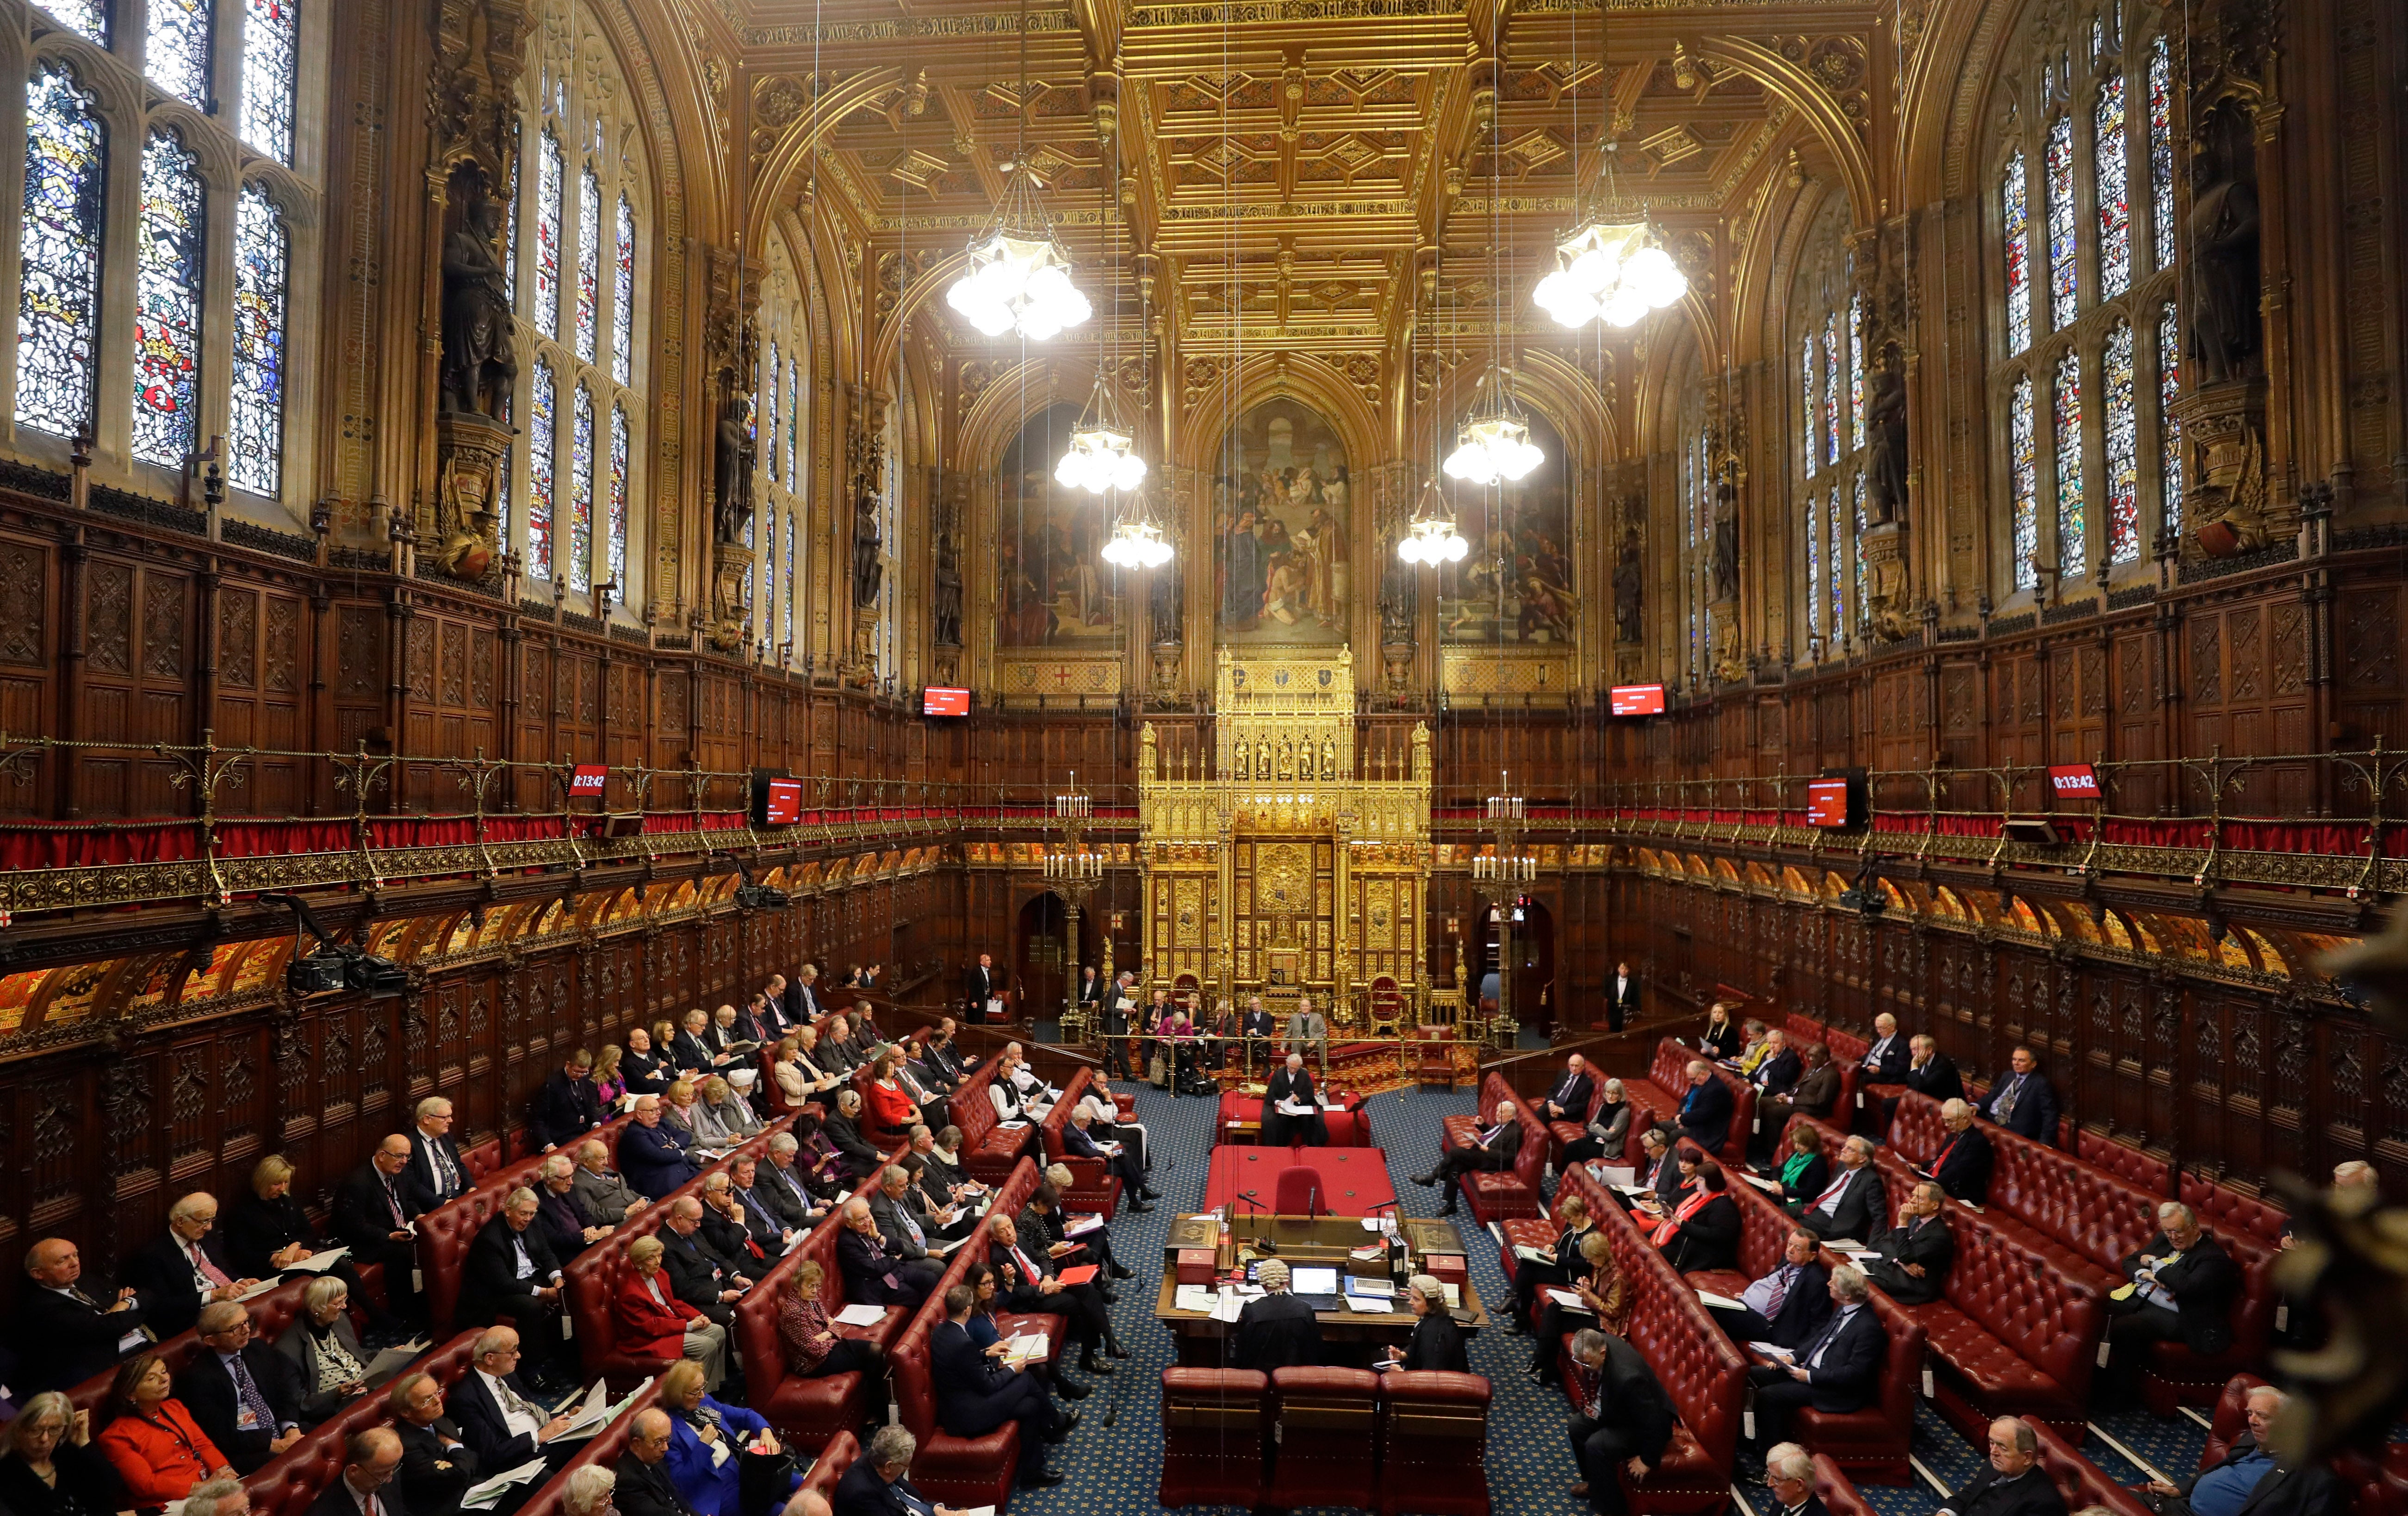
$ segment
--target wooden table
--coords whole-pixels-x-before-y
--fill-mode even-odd
[[[1363,1231],[1359,1218],[1270,1217],[1248,1217],[1238,1228],[1243,1236],[1221,1235],[1216,1253],[1218,1272],[1226,1274],[1243,1245],[1267,1237],[1278,1244],[1277,1256],[1296,1266],[1338,1266],[1341,1272],[1385,1277],[1383,1266],[1352,1263],[1347,1254],[1373,1235]],[[1237,1323],[1214,1321],[1209,1313],[1180,1309],[1176,1305],[1176,1256],[1181,1247],[1197,1247],[1214,1228],[1212,1216],[1182,1215],[1169,1226],[1154,1315],[1176,1337],[1178,1362],[1190,1366],[1221,1366]],[[1375,1315],[1341,1309],[1315,1313],[1333,1362],[1367,1364],[1383,1349],[1408,1339],[1415,1320],[1408,1308]],[[1406,1217],[1403,1227],[1413,1252],[1463,1252],[1462,1237],[1451,1222]],[[1461,1287],[1461,1306],[1455,1312],[1460,1330],[1469,1338],[1489,1323],[1476,1288],[1467,1277]]]

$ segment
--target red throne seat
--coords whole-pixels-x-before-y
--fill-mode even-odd
[[[1167,1508],[1195,1505],[1254,1507],[1262,1499],[1270,1405],[1268,1376],[1261,1371],[1172,1367],[1162,1371],[1162,1464],[1156,1503]]]

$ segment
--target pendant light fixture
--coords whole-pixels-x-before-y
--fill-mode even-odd
[[[1629,328],[1653,311],[1673,305],[1686,294],[1689,283],[1670,256],[1660,233],[1651,220],[1613,221],[1606,209],[1616,203],[1614,169],[1619,145],[1612,139],[1610,114],[1597,197],[1590,215],[1556,247],[1556,266],[1538,282],[1533,293],[1534,302],[1562,326],[1576,329],[1600,319],[1614,328]]]
[[[1139,490],[1128,498],[1113,526],[1111,537],[1099,552],[1104,561],[1124,569],[1152,569],[1168,563],[1175,553],[1168,535],[1162,528],[1152,508],[1149,492]]]
[[[1005,166],[1005,191],[995,215],[968,250],[971,267],[947,290],[947,303],[985,335],[995,337],[1014,330],[1029,340],[1043,340],[1089,319],[1093,307],[1070,280],[1072,263],[1039,197],[1043,186],[1031,164],[1027,143],[1026,2],[1021,0],[1017,141],[1013,160]]]
[[[1469,543],[1458,534],[1437,479],[1426,479],[1406,534],[1398,540],[1397,549],[1399,558],[1406,563],[1435,567],[1449,563],[1459,562],[1468,555]]]
[[[1134,432],[1120,422],[1114,412],[1106,375],[1099,374],[1086,408],[1071,433],[1068,448],[1059,460],[1054,476],[1061,485],[1097,493],[1136,491],[1147,474],[1147,463],[1134,451]]]
[[[1527,420],[1511,393],[1510,371],[1493,363],[1482,379],[1472,408],[1458,428],[1455,447],[1441,465],[1448,476],[1482,486],[1516,482],[1531,473],[1545,459],[1542,451],[1530,441]]]

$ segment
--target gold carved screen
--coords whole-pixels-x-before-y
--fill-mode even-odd
[[[1431,756],[1426,729],[1415,730],[1410,771],[1357,772],[1354,681],[1349,650],[1264,650],[1260,655],[1223,647],[1218,669],[1211,774],[1163,771],[1151,726],[1142,734],[1140,763],[1142,851],[1147,876],[1149,979],[1165,984],[1189,974],[1217,995],[1259,994],[1277,1005],[1301,993],[1332,1008],[1340,1025],[1357,1023],[1361,991],[1383,976],[1410,993],[1424,980]]]

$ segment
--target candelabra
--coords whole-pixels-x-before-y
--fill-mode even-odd
[[[1042,870],[1049,887],[1065,901],[1065,991],[1062,1016],[1064,1040],[1070,1043],[1083,1042],[1089,1030],[1075,994],[1078,986],[1080,922],[1086,905],[1102,880],[1107,862],[1105,854],[1089,847],[1084,835],[1093,814],[1092,797],[1077,787],[1074,772],[1068,789],[1054,795],[1054,843],[1046,850]]]
[[[1472,859],[1472,882],[1498,928],[1498,1009],[1489,1030],[1500,1051],[1511,1049],[1519,1030],[1512,1005],[1513,960],[1513,925],[1520,917],[1522,903],[1536,878],[1537,859],[1523,851],[1521,833],[1526,815],[1525,798],[1511,793],[1510,775],[1500,774],[1500,793],[1487,797],[1484,813],[1494,838],[1493,850]]]

